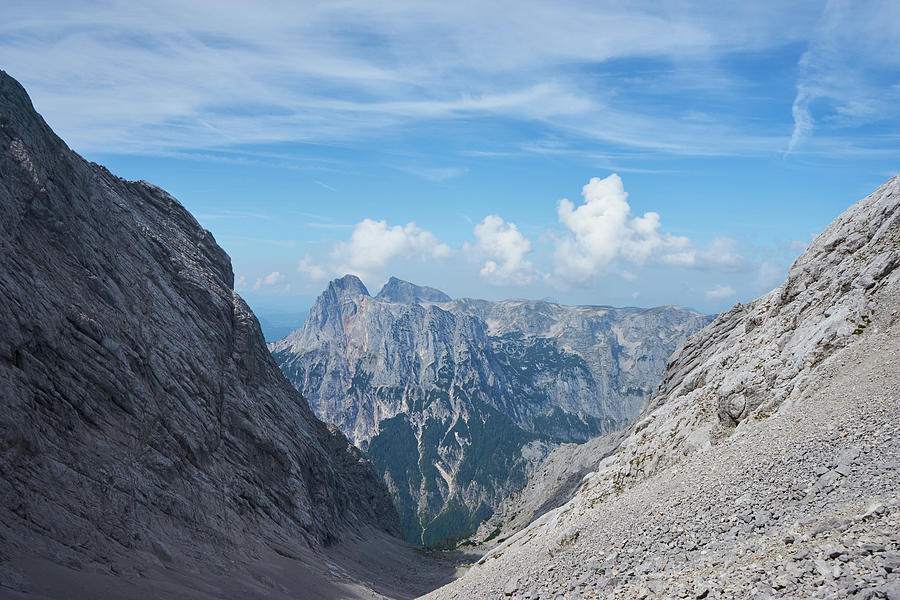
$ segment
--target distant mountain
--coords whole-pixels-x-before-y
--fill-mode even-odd
[[[434,288],[426,286],[419,286],[399,279],[395,277],[391,277],[387,283],[383,286],[376,298],[390,302],[407,303],[413,303],[421,301],[436,302],[448,302],[453,299],[443,292]]]
[[[75,154],[46,126],[17,82],[0,70],[0,367],[0,596],[52,598],[282,598],[324,594],[373,597],[368,583],[346,559],[331,556],[332,549],[363,535],[385,555],[401,556],[404,567],[416,558],[395,535],[401,532],[398,515],[378,473],[342,433],[316,419],[304,399],[284,378],[266,348],[256,318],[235,290],[231,261],[208,232],[168,193],[148,183],[126,181]]]
[[[567,449],[545,462],[524,493],[504,503],[506,514],[478,537],[496,543],[459,580],[427,596],[434,599],[555,598],[567,592],[590,598],[900,598],[900,468],[900,175],[837,217],[792,265],[785,283],[754,301],[736,305],[687,341],[672,357],[661,382],[633,424],[616,438],[600,438],[581,448]],[[539,514],[542,491],[550,502],[559,490],[569,493],[569,499],[520,529],[519,510]],[[585,449],[596,464],[584,476]],[[570,481],[577,476],[576,489],[552,481]]]
[[[649,309],[559,305],[541,301],[515,300],[496,302],[468,299],[453,300],[442,292],[392,278],[374,298],[357,277],[349,275],[331,282],[312,308],[303,327],[269,347],[283,372],[323,420],[337,424],[373,461],[394,496],[407,539],[444,546],[473,531],[509,491],[520,488],[533,464],[560,442],[579,441],[627,426],[661,376],[668,356],[692,333],[707,324],[712,318],[676,307]]]

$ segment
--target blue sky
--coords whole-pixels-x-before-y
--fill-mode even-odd
[[[900,169],[900,2],[748,2],[489,2],[383,2],[277,3],[181,2],[27,2],[5,7],[0,29],[0,66],[24,84],[47,121],[75,150],[126,178],[148,180],[172,192],[232,255],[239,290],[262,316],[303,311],[331,278],[353,271],[374,291],[391,275],[443,289],[454,296],[551,298],[561,302],[645,306],[677,303],[711,313],[754,298],[779,283],[812,234]]]

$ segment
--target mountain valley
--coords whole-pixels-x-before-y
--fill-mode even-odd
[[[19,83],[0,70],[0,494],[0,599],[370,599],[803,598],[899,599],[900,588],[900,175],[839,215],[791,265],[786,281],[765,295],[713,317],[670,305],[651,309],[580,306],[516,299],[497,302],[460,298],[392,277],[374,297],[356,275],[330,281],[301,328],[267,345],[257,318],[237,291],[230,257],[174,196],[147,182],[125,180],[74,153],[46,124]]]

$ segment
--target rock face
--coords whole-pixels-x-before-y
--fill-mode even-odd
[[[505,497],[489,519],[481,523],[476,533],[460,545],[466,548],[475,546],[477,551],[483,552],[501,543],[545,513],[562,505],[572,497],[586,475],[596,470],[599,462],[616,450],[624,436],[623,430],[596,437],[581,444],[568,443],[559,445],[534,467],[528,476],[526,485]]]
[[[421,301],[434,302],[449,302],[453,299],[443,292],[434,288],[426,286],[418,286],[401,280],[395,277],[391,277],[388,282],[384,285],[376,298],[390,302],[394,302],[410,304]]]
[[[658,381],[670,353],[712,318],[675,307],[648,309],[585,306],[571,307],[537,301],[514,300],[494,302],[467,299],[451,300],[443,293],[392,278],[374,298],[357,277],[349,275],[332,282],[315,303],[303,328],[269,346],[286,377],[307,397],[317,416],[336,425],[369,455],[384,478],[398,506],[407,538],[430,545],[449,544],[475,530],[507,493],[522,486],[531,467],[559,442],[579,441],[626,426]]]
[[[80,572],[127,577],[176,569],[189,582],[197,573],[253,575],[253,561],[264,555],[297,556],[339,541],[354,531],[400,532],[398,516],[376,470],[340,432],[315,418],[302,396],[285,380],[266,348],[256,318],[234,290],[230,259],[205,229],[169,194],[147,183],[125,181],[74,154],[44,123],[19,84],[0,70],[0,346],[0,587],[38,590],[43,581],[31,580],[16,569],[42,564],[74,575]],[[271,578],[252,584],[275,597],[284,590]]]
[[[836,219],[792,265],[786,283],[752,303],[736,306],[689,340],[672,358],[663,380],[617,449],[584,478],[573,499],[544,515],[486,554],[461,580],[428,596],[434,598],[558,597],[683,597],[708,598],[791,597],[894,597],[900,588],[898,515],[900,511],[900,426],[896,418],[900,401],[900,177],[895,177]]]

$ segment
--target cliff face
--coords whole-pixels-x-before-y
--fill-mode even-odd
[[[337,542],[349,532],[370,528],[399,534],[399,518],[375,469],[339,432],[316,419],[302,396],[285,380],[265,346],[256,318],[234,290],[230,258],[173,197],[151,184],[121,180],[100,166],[84,161],[49,130],[18,83],[0,71],[0,419],[0,562],[27,556],[72,568],[131,575],[157,566],[227,572],[272,548],[289,555]]]
[[[900,406],[900,183],[897,176],[837,217],[792,265],[786,283],[751,303],[739,304],[694,336],[672,357],[662,381],[617,448],[586,476],[571,500],[544,515],[488,552],[461,580],[429,596],[436,598],[544,597],[575,586],[586,596],[627,598],[664,597],[891,597],[900,591],[900,542],[895,521],[900,507],[900,426],[895,416]]]
[[[393,493],[408,538],[430,544],[471,533],[507,493],[522,486],[531,466],[559,442],[579,441],[626,426],[659,379],[667,356],[692,333],[712,319],[674,306],[652,309],[562,306],[545,302],[516,300],[493,302],[465,299],[451,300],[442,292],[393,279],[373,298],[358,278],[349,275],[330,283],[313,307],[303,328],[269,346],[287,378],[307,397],[318,417],[338,425],[351,439],[366,450]]]

